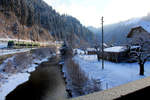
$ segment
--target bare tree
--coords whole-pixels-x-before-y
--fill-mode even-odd
[[[100,46],[98,43],[99,42],[95,43],[95,46],[94,47],[96,51],[97,56],[97,60],[100,61],[100,49],[101,51]]]
[[[94,44],[93,42],[94,45],[93,46],[96,51],[97,59],[99,62],[101,58],[100,58],[101,46],[102,48],[101,43],[101,42],[99,38],[100,37],[95,37]]]
[[[139,75],[144,75],[144,65],[146,62],[150,57],[150,53],[149,48],[150,50],[149,45],[150,47],[150,41],[146,40],[141,37],[142,38],[138,38],[134,39],[133,40],[131,44],[132,45],[130,49],[130,55],[133,59],[134,57],[134,61],[135,59],[138,63],[140,68]],[[132,48],[134,45],[135,48],[134,49]]]

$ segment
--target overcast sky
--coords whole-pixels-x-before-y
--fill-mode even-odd
[[[100,19],[101,21],[101,16],[104,16],[104,19],[105,23],[103,24],[108,24],[115,23],[121,21],[127,20],[131,18],[143,16],[147,15],[148,12],[150,12],[150,0],[43,0],[46,2],[50,5],[58,12],[61,14],[67,14],[77,18],[83,25],[88,26],[100,27],[101,24]]]

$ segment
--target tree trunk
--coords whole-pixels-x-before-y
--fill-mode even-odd
[[[100,55],[98,53],[97,56],[98,61],[100,61]]]
[[[139,66],[140,64],[140,73],[139,74],[143,76],[144,74],[144,64],[140,63]]]

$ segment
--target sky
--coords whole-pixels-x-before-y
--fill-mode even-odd
[[[122,21],[128,20],[129,19],[138,17],[145,16],[150,12],[150,0],[43,0],[47,3],[52,6],[55,10],[61,14],[67,14],[77,18],[84,26],[89,26],[100,27],[101,25],[101,17],[104,16],[104,25],[115,23]]]

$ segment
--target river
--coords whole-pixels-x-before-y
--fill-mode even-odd
[[[64,81],[62,77],[58,63],[59,61],[59,57],[51,57],[48,62],[45,62],[39,65],[39,67],[37,67],[36,71],[32,72],[30,78],[28,79],[30,80],[25,83],[20,85],[13,91],[9,94],[7,95],[6,100],[65,100],[67,99],[67,95]]]

